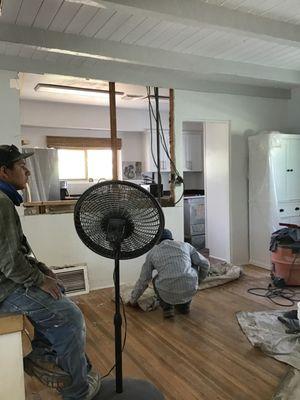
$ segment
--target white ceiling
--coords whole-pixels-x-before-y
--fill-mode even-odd
[[[31,72],[44,72],[126,82],[187,89],[264,95],[268,97],[288,97],[290,89],[300,85],[300,0],[294,0],[96,0],[3,0],[3,14],[0,18],[0,68]]]
[[[17,86],[20,90],[20,95],[21,99],[25,99],[41,101],[47,101],[69,103],[74,103],[92,105],[109,106],[109,83],[105,81],[51,74],[42,74],[20,73]],[[128,84],[116,83],[115,88],[116,92],[122,92],[125,94],[116,96],[116,107],[145,109],[148,108],[148,98],[139,98],[140,96],[147,97],[147,91],[146,87]],[[79,94],[70,93],[42,92],[35,89],[38,84],[50,84],[85,89],[98,89],[107,91],[106,95],[91,95],[88,92]],[[160,110],[167,110],[169,106],[169,99],[160,98],[159,103]],[[159,96],[169,96],[169,91],[166,89],[159,89]],[[154,92],[151,88],[151,95],[153,96]],[[153,105],[154,99],[151,99]]]

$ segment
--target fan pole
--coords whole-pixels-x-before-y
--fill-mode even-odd
[[[120,279],[119,264],[120,266],[119,259],[119,249],[116,253],[115,264],[115,269],[114,273],[115,277],[115,314],[114,318],[115,334],[115,351],[116,373],[116,393],[122,393],[123,391],[122,364],[122,332],[121,334],[122,319],[120,311]]]

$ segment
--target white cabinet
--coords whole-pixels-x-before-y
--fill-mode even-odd
[[[145,172],[157,172],[157,146],[156,133],[154,130],[152,133],[152,140],[151,137],[151,132],[147,130],[144,134],[144,157],[145,169],[144,167]],[[170,172],[170,161],[164,148],[165,146],[169,155],[170,153],[169,135],[168,131],[164,131],[164,141],[161,137],[160,154],[160,168],[161,172]]]
[[[183,132],[183,171],[203,171],[203,134],[198,132]]]
[[[300,134],[298,138],[291,138],[290,135],[286,138],[282,138],[279,142],[277,146],[272,149],[272,162],[274,170],[274,174],[277,197],[279,201],[283,201],[296,200],[300,199]]]

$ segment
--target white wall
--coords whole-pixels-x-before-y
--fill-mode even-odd
[[[279,99],[269,99],[241,96],[218,94],[201,93],[186,91],[176,91],[175,107],[176,123],[175,127],[178,141],[179,136],[178,132],[182,132],[182,121],[200,121],[204,120],[217,121],[230,121],[230,152],[231,156],[230,163],[231,211],[231,240],[232,242],[231,261],[237,264],[243,264],[249,262],[248,239],[248,189],[247,176],[248,156],[247,137],[256,133],[262,130],[285,130],[288,125],[288,101]],[[176,147],[180,146],[177,141]]]
[[[12,72],[0,71],[0,122],[1,124],[0,139],[1,144],[14,144],[18,146],[20,145],[20,121],[19,98],[19,91],[10,87],[10,80],[17,79],[17,74]]]
[[[291,100],[288,101],[288,129],[289,131],[284,133],[299,133],[300,135],[300,114],[299,110],[300,100],[300,88],[296,88],[292,90],[292,96]]]
[[[26,100],[21,100],[21,126],[31,126],[68,128],[96,130],[110,130],[110,125],[109,108],[107,107],[63,103],[41,102]],[[119,108],[117,110],[117,127],[118,131],[142,131],[149,128],[149,121],[148,110],[142,110]],[[163,126],[168,127],[168,116],[165,112],[161,112]]]
[[[87,263],[91,289],[113,286],[112,274],[113,272],[113,260],[104,258],[94,253],[83,244],[76,233],[73,220],[73,214],[61,214],[57,215],[21,216],[21,222],[25,233],[37,257],[48,265],[62,265],[82,262]],[[181,207],[163,208],[166,221],[166,227],[172,230],[175,239],[179,240],[183,240],[183,219],[179,217],[182,213]],[[120,272],[121,270],[121,282],[125,283],[134,283],[138,276],[145,256],[134,259],[121,261]]]

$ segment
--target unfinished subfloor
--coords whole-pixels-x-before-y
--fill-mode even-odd
[[[236,311],[256,311],[282,308],[275,305],[265,298],[257,297],[246,292],[249,287],[267,287],[270,282],[269,272],[258,267],[248,266],[244,268],[244,275],[238,280],[225,285],[201,291],[193,299],[190,316],[176,315],[175,320],[163,320],[161,309],[147,313],[126,307],[127,323],[127,341],[123,356],[123,368],[124,376],[141,378],[151,381],[165,394],[165,400],[270,400],[280,381],[288,370],[287,366],[265,355],[259,350],[252,347],[238,325],[235,315]],[[114,363],[114,329],[113,325],[114,305],[112,301],[112,288],[94,291],[75,299],[85,316],[87,327],[87,353],[95,366],[104,376]],[[26,400],[52,400],[61,398],[56,393],[46,388],[35,379],[26,376]]]

